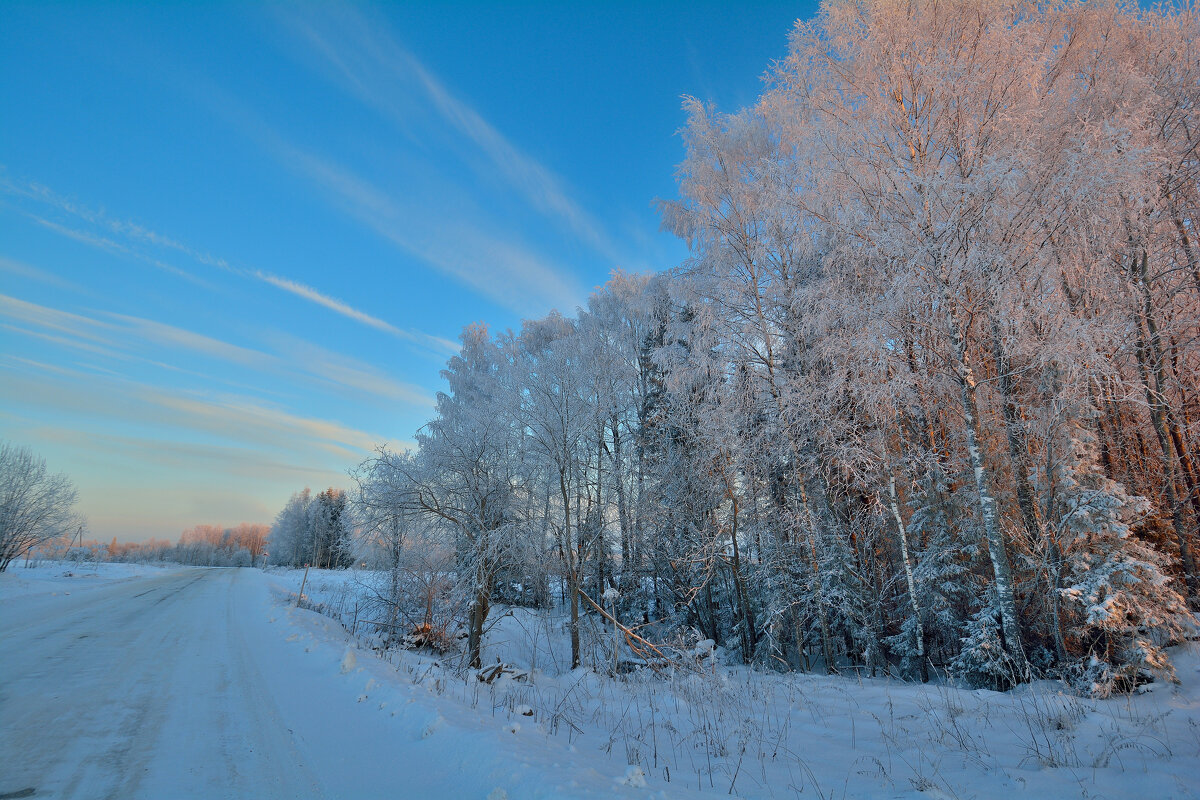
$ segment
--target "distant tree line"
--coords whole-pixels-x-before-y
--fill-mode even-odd
[[[198,566],[251,567],[262,566],[270,529],[267,524],[243,523],[229,528],[218,525],[198,525],[183,532],[175,545],[165,540],[152,539],[136,543],[119,543],[115,537],[105,550],[107,560],[125,562],[167,562]]]

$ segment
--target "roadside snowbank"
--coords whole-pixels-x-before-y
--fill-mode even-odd
[[[408,722],[412,735],[422,739],[445,731],[498,730],[516,739],[525,754],[565,743],[571,760],[620,777],[621,790],[633,790],[644,781],[653,787],[746,797],[963,798],[1010,800],[1014,792],[1035,797],[1200,798],[1200,649],[1195,643],[1172,650],[1181,684],[1152,684],[1144,693],[1098,701],[1076,697],[1049,680],[1004,693],[855,677],[764,673],[706,662],[704,671],[629,675],[618,681],[587,670],[562,672],[569,659],[561,617],[525,609],[500,610],[484,650],[486,663],[499,658],[531,671],[528,683],[504,677],[489,686],[458,669],[457,658],[438,659],[415,651],[358,652],[359,667],[379,688],[361,690],[364,704],[385,688],[432,702]],[[304,592],[312,601],[343,609],[353,606],[355,575],[313,570]],[[350,636],[335,621],[297,609],[289,617],[323,640],[333,670],[343,661]],[[301,571],[269,576],[279,602],[298,591]],[[488,743],[471,735],[472,746]]]
[[[341,624],[316,612],[294,606],[295,593],[290,576],[268,575],[272,590],[268,621],[282,630],[262,643],[275,667],[276,695],[285,698],[281,715],[307,726],[332,727],[346,734],[349,752],[370,752],[382,738],[391,757],[377,767],[394,777],[397,797],[489,798],[493,800],[548,800],[552,798],[688,798],[696,794],[653,777],[636,779],[638,766],[624,761],[594,735],[581,737],[565,729],[549,708],[518,707],[512,700],[514,687],[504,680],[493,685],[457,678],[432,658],[410,653],[380,655],[358,645]],[[306,704],[313,683],[336,682],[337,704],[319,708]],[[317,575],[317,585],[338,591],[339,580]],[[362,793],[352,785],[342,787],[345,797],[375,796]],[[313,764],[314,772],[322,774],[321,764]]]

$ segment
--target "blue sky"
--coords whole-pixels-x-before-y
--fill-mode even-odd
[[[795,3],[408,3],[392,5],[182,3],[117,5],[6,2],[0,16],[0,438],[29,446],[76,481],[92,535],[102,539],[172,538],[193,524],[270,521],[292,491],[349,484],[345,472],[380,442],[402,447],[431,413],[440,371],[463,326],[480,320],[499,330],[556,308],[570,314],[616,268],[641,272],[672,267],[687,256],[683,244],[661,231],[653,199],[674,197],[681,95],[693,95],[729,110],[754,101],[770,61],[784,56],[790,25],[814,7]]]

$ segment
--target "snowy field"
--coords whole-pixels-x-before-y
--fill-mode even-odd
[[[34,797],[463,798],[745,797],[764,798],[1200,798],[1200,656],[1195,645],[1173,651],[1182,684],[1154,686],[1143,694],[1102,701],[1078,699],[1045,682],[1005,694],[857,678],[762,674],[708,661],[695,671],[611,679],[585,670],[563,671],[562,621],[519,610],[492,628],[485,655],[532,669],[529,681],[483,682],[428,654],[390,651],[381,656],[331,618],[291,605],[301,574],[229,569],[51,564],[0,574],[0,753],[0,797],[32,788]],[[355,574],[312,571],[305,592],[312,601],[354,607]]]
[[[155,565],[116,563],[42,561],[27,569],[22,561],[15,561],[7,572],[0,573],[0,601],[9,609],[8,603],[22,601],[41,595],[67,594],[75,590],[95,587],[188,568],[175,565]]]

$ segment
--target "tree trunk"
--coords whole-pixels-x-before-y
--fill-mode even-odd
[[[977,383],[967,355],[965,338],[947,292],[944,297],[949,318],[949,329],[964,416],[969,461],[974,475],[990,558],[993,568],[1000,615],[1001,637],[1005,649],[1013,660],[1017,673],[1015,677],[1019,682],[1027,678],[1028,671],[1023,649],[1015,602],[1014,580],[1000,525],[996,499],[992,492],[986,465],[985,444],[981,441],[976,395]]]
[[[1183,478],[1188,492],[1188,497],[1199,525],[1200,523],[1200,486],[1197,482],[1196,472],[1191,460],[1179,423],[1173,411],[1168,407],[1166,411],[1166,420],[1168,432],[1178,459]]]
[[[802,481],[798,487],[808,523],[808,538],[810,565],[812,572],[814,593],[817,605],[818,620],[820,628],[822,652],[828,674],[836,673],[831,642],[831,636],[827,610],[824,598],[824,589],[821,579],[816,539],[817,531],[816,517],[811,507],[806,489]]]
[[[613,445],[611,453],[618,518],[621,535],[621,575],[618,589],[624,594],[629,592],[633,586],[631,539],[632,532],[622,469],[622,449],[619,423],[615,418],[611,424],[613,439]]]
[[[735,590],[738,596],[738,603],[742,627],[743,659],[746,664],[751,662],[757,645],[753,611],[750,604],[750,597],[742,570],[738,537],[739,505],[735,495],[732,499],[732,529],[731,533],[732,551],[731,569]]]
[[[1148,283],[1148,254],[1143,248],[1140,259],[1135,258],[1133,268],[1135,282],[1140,291],[1142,302],[1138,321],[1137,359],[1149,407],[1152,424],[1159,442],[1163,460],[1164,486],[1167,502],[1170,507],[1189,599],[1196,600],[1200,591],[1196,567],[1183,517],[1176,487],[1177,463],[1168,431],[1164,368],[1161,339],[1153,313],[1154,307]]]
[[[916,626],[916,645],[922,682],[928,682],[928,663],[924,647],[924,630],[919,601],[916,593],[914,577],[909,552],[907,530],[898,505],[895,475],[889,475],[889,506],[898,530],[901,547],[901,552],[908,592]]]
[[[401,549],[396,522],[392,521],[393,535],[391,543],[391,566],[389,607],[389,635],[394,635],[398,624],[400,604],[400,573]]]
[[[468,641],[469,661],[469,667],[479,669],[482,665],[481,656],[483,631],[490,604],[490,593],[486,587],[478,586],[469,611]]]
[[[1144,386],[1152,424],[1159,442],[1163,461],[1163,488],[1166,502],[1170,509],[1173,527],[1180,553],[1181,564],[1184,574],[1186,592],[1189,598],[1194,600],[1197,596],[1197,572],[1181,511],[1181,505],[1176,491],[1175,461],[1166,429],[1165,414],[1151,386],[1146,360],[1144,337],[1139,333],[1136,351]]]
[[[579,626],[579,593],[581,577],[581,565],[571,535],[571,513],[570,494],[564,473],[560,470],[560,490],[564,505],[563,557],[568,587],[570,614],[569,628],[571,648],[571,669],[581,666]]]
[[[1011,369],[1004,351],[999,319],[992,318],[992,350],[997,372],[997,386],[1001,394],[1006,435],[1016,494],[1023,524],[1030,541],[1036,542],[1040,539],[1041,527],[1037,514],[1027,463],[1027,450],[1022,429],[1020,416],[1016,401]]]

